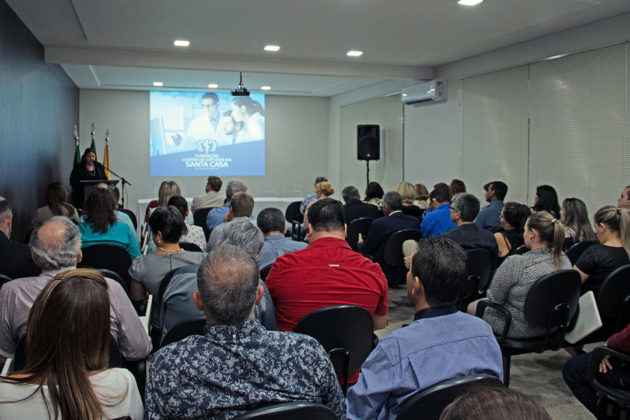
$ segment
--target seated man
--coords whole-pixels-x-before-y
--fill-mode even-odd
[[[250,195],[244,192],[238,192],[232,197],[227,215],[225,217],[225,222],[215,227],[209,237],[206,249],[209,252],[216,246],[218,238],[220,238],[223,234],[224,229],[228,228],[229,224],[244,221],[254,223],[251,217],[254,207],[254,198]]]
[[[164,292],[160,309],[160,322],[162,326],[162,339],[169,330],[179,323],[203,318],[203,313],[199,312],[190,298],[193,292],[197,290],[197,277],[198,263],[182,267],[175,272]],[[261,231],[249,221],[240,221],[242,222],[229,223],[227,228],[222,230],[222,236],[217,238],[217,242],[222,245],[232,245],[242,248],[251,256],[256,259],[264,243],[264,239]],[[261,279],[260,283],[264,291],[263,298],[254,310],[255,317],[267,330],[278,330],[274,305],[265,283]]]
[[[286,402],[306,401],[327,405],[339,419],[344,417],[344,399],[327,353],[315,339],[304,335],[267,331],[254,317],[253,308],[263,297],[263,290],[259,283],[259,273],[256,261],[243,249],[228,245],[221,245],[211,252],[200,265],[197,275],[198,290],[191,293],[194,304],[206,317],[205,335],[193,335],[161,349],[154,354],[146,388],[146,408],[149,418],[197,418],[230,419],[249,410]]]
[[[344,212],[346,223],[348,225],[355,219],[367,217],[374,219],[381,217],[382,215],[378,208],[372,204],[361,201],[359,192],[355,186],[346,186],[342,192],[342,197],[344,201]]]
[[[457,311],[454,304],[466,277],[466,257],[461,247],[446,238],[420,239],[417,252],[413,255],[410,269],[407,275],[407,293],[417,312],[412,323],[391,333],[382,339],[363,364],[358,383],[347,392],[347,419],[395,419],[399,413],[401,404],[413,394],[435,384],[455,377],[479,374],[490,374],[502,379],[502,357],[500,348],[489,325],[479,318]]]
[[[229,180],[226,190],[225,206],[219,208],[215,208],[209,211],[206,220],[206,225],[209,230],[213,230],[217,226],[223,223],[225,215],[227,215],[233,195],[239,192],[247,192],[247,187],[242,181],[238,180]]]
[[[12,227],[13,215],[12,210],[7,200],[3,198],[0,201],[0,273],[14,279],[21,277],[38,275],[41,271],[33,261],[28,245],[18,243],[11,240],[10,237]]]
[[[501,227],[500,220],[500,215],[503,208],[503,201],[507,193],[508,189],[507,185],[500,181],[494,181],[487,184],[483,187],[485,191],[484,195],[486,200],[489,204],[480,212],[475,221],[475,223],[479,228],[486,229],[492,232],[496,231]]]
[[[199,209],[224,207],[225,197],[219,193],[222,186],[222,179],[216,176],[208,176],[207,183],[205,189],[206,194],[195,196],[191,206],[191,212],[194,213]]]
[[[451,219],[457,226],[441,236],[450,239],[457,243],[464,249],[481,248],[489,251],[493,260],[497,258],[498,246],[493,234],[489,230],[483,229],[477,226],[474,221],[479,211],[480,205],[479,200],[471,194],[465,193],[459,193],[452,197],[452,203],[450,207]]]
[[[35,261],[42,269],[42,273],[36,277],[20,278],[5,284],[0,290],[0,360],[3,364],[5,359],[13,355],[20,339],[25,336],[27,320],[32,304],[41,291],[57,274],[74,268],[82,259],[80,235],[77,226],[67,217],[56,216],[48,220],[34,232],[29,245]],[[111,335],[117,341],[121,354],[128,360],[140,360],[147,357],[151,349],[151,344],[147,333],[122,286],[115,281],[106,278],[111,307]]]
[[[425,215],[420,224],[420,228],[422,235],[426,238],[440,235],[457,226],[451,221],[449,209],[450,193],[448,185],[443,183],[437,183],[430,195],[430,207],[433,210]]]
[[[264,236],[264,244],[257,259],[258,264],[261,269],[274,263],[277,258],[287,253],[297,251],[306,248],[308,244],[304,242],[298,242],[285,238],[286,228],[286,224],[285,217],[279,209],[273,208],[266,208],[259,213],[257,219],[257,224]]]

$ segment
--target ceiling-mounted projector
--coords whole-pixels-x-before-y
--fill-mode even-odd
[[[249,90],[243,86],[242,77],[242,72],[240,72],[240,78],[239,83],[236,89],[231,91],[231,95],[234,96],[249,96],[250,94]]]

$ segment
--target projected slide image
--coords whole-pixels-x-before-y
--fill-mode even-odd
[[[150,93],[150,158],[151,176],[198,176],[207,175],[260,176],[265,175],[265,115],[263,94],[253,94],[249,97],[232,97],[229,93],[173,92],[156,91]]]

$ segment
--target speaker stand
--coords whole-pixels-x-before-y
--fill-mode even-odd
[[[366,160],[367,176],[367,182],[366,186],[370,183],[369,176],[369,170],[370,172],[369,164],[369,160]]]

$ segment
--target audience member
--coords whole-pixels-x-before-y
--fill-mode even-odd
[[[395,419],[399,413],[401,404],[413,394],[445,380],[467,375],[486,374],[502,377],[502,357],[500,348],[489,325],[482,320],[458,311],[454,305],[466,277],[466,256],[462,248],[449,239],[441,238],[420,239],[417,251],[412,258],[411,267],[407,276],[407,293],[417,312],[412,323],[389,334],[382,339],[363,364],[358,383],[349,389],[347,399],[347,419]]]
[[[402,213],[402,199],[399,193],[394,191],[386,193],[383,197],[383,210],[385,217],[379,218],[373,221],[368,232],[367,238],[363,241],[359,236],[358,245],[358,250],[364,254],[371,255],[373,260],[378,263],[385,274],[387,279],[391,282],[396,278],[397,269],[385,263],[384,258],[384,251],[387,240],[396,232],[401,230],[410,229],[418,230],[419,226],[418,219]]]
[[[28,246],[23,244],[18,243],[10,239],[12,227],[13,215],[11,207],[6,199],[0,200],[0,274],[3,274],[13,279],[21,277],[32,276],[39,274],[40,270],[34,263]]]
[[[199,312],[190,298],[191,294],[197,290],[197,264],[183,266],[175,271],[171,280],[165,289],[160,308],[160,320],[162,327],[162,337],[177,324],[193,320],[203,319],[203,313]],[[222,230],[222,236],[216,239],[220,245],[232,245],[242,248],[252,257],[256,260],[264,243],[263,233],[258,228],[248,221],[230,223],[226,229]],[[263,298],[256,306],[254,310],[254,316],[267,330],[278,330],[276,319],[274,304],[265,283],[260,280],[260,284],[263,288]]]
[[[428,190],[424,184],[419,183],[414,186],[416,196],[414,201],[414,205],[419,206],[422,210],[426,210],[429,205],[428,201],[430,195]]]
[[[452,197],[452,203],[450,207],[451,220],[458,226],[446,232],[442,236],[452,240],[461,246],[464,250],[468,249],[479,248],[485,249],[489,251],[494,265],[498,251],[497,243],[492,233],[487,230],[478,227],[474,222],[479,212],[480,205],[479,201],[474,195],[466,193],[459,193]]]
[[[21,278],[5,284],[0,290],[0,362],[14,354],[18,341],[25,336],[27,321],[32,304],[47,284],[58,274],[75,268],[82,258],[79,230],[68,218],[57,216],[50,219],[33,232],[29,245],[35,261],[42,269],[42,273],[36,277]],[[106,279],[111,307],[110,328],[111,334],[118,344],[122,355],[128,360],[137,360],[146,358],[151,348],[149,338],[128,297],[120,284],[110,279]]]
[[[466,188],[464,183],[462,180],[458,179],[453,179],[449,185],[449,189],[451,197],[452,197],[457,194],[466,192]]]
[[[113,196],[109,190],[98,188],[90,193],[85,203],[86,215],[85,219],[79,223],[79,229],[81,233],[81,241],[84,248],[92,245],[103,244],[110,244],[123,247],[129,254],[132,261],[141,254],[140,249],[133,233],[129,227],[125,224],[117,221],[115,213],[115,201]]]
[[[573,268],[579,272],[582,279],[582,293],[592,290],[596,295],[607,275],[620,266],[630,263],[630,210],[606,206],[599,209],[594,216],[595,232],[600,243],[587,248],[577,260]]]
[[[359,192],[355,186],[347,186],[342,191],[342,195],[344,202],[344,214],[346,222],[348,225],[355,219],[367,217],[375,219],[381,216],[379,209],[375,206],[361,201]]]
[[[539,278],[543,276],[559,270],[572,268],[569,260],[563,252],[564,228],[561,222],[552,216],[549,212],[541,211],[532,214],[527,220],[524,231],[524,238],[525,244],[530,251],[522,255],[513,255],[508,258],[498,267],[487,291],[487,298],[490,302],[501,304],[511,315],[511,322],[507,337],[522,338],[539,336],[545,333],[545,327],[532,327],[525,321],[524,310],[525,301],[529,291]],[[496,334],[500,334],[503,330],[505,319],[489,306],[483,314],[483,319],[489,322]],[[468,313],[475,314],[477,301],[470,303]]]
[[[301,214],[305,214],[307,208],[309,204],[317,199],[317,195],[315,191],[305,197],[300,206],[300,210]],[[318,184],[322,182],[326,182],[329,180],[324,176],[319,176],[315,178],[314,187]]]
[[[222,186],[222,181],[220,177],[214,176],[208,176],[207,183],[205,189],[206,194],[195,196],[193,199],[191,210],[194,214],[198,209],[211,208],[216,208],[224,206],[225,197],[219,193]]]
[[[117,222],[123,223],[128,226],[134,235],[136,242],[138,239],[136,229],[131,219],[127,214],[123,212],[118,210],[118,204],[119,198],[110,187],[107,183],[100,183],[96,185],[96,188],[100,188],[106,190],[110,192],[114,198],[114,212]],[[84,214],[80,219],[80,221],[86,221],[86,217]]]
[[[401,211],[405,214],[415,217],[419,219],[422,218],[423,213],[422,209],[414,204],[416,198],[416,194],[414,186],[410,182],[402,181],[397,185],[396,190],[401,196],[403,201],[403,205]]]
[[[142,419],[144,410],[135,379],[128,370],[117,368],[108,369],[110,338],[110,301],[108,295],[108,284],[99,272],[80,268],[60,274],[46,284],[42,292],[35,300],[31,309],[26,332],[26,367],[0,380],[2,418],[57,418],[59,414],[66,419],[128,418]]]
[[[364,201],[376,205],[382,211],[382,200],[384,193],[383,189],[378,182],[371,181],[373,182],[369,182],[366,188]]]
[[[64,188],[59,182],[55,182],[48,185],[46,191],[46,206],[38,208],[33,216],[31,224],[33,228],[39,227],[44,222],[54,216],[65,216],[71,218],[75,223],[79,223],[79,217],[76,209],[70,204],[67,201],[68,192]]]
[[[547,211],[552,214],[553,217],[558,218],[560,217],[560,210],[558,197],[556,191],[552,186],[546,185],[542,185],[537,187],[534,201],[534,205],[531,209],[536,212],[541,211]]]
[[[177,195],[181,196],[181,190],[179,186],[176,182],[171,180],[167,180],[162,182],[159,189],[158,196],[158,207],[167,207],[170,198]]]
[[[247,186],[240,180],[236,179],[228,182],[226,189],[226,193],[225,204],[223,207],[215,208],[209,211],[206,221],[207,227],[209,230],[213,230],[217,226],[224,222],[224,217],[228,214],[231,200],[234,194],[241,192],[247,192]]]
[[[553,420],[543,407],[532,398],[524,393],[508,387],[481,387],[473,388],[456,399],[444,409],[439,420],[477,420],[481,419],[488,420]]]
[[[227,228],[229,224],[242,221],[246,221],[255,224],[251,217],[254,207],[254,198],[247,193],[243,192],[235,193],[230,202],[229,210],[225,217],[225,223],[215,226],[209,237],[206,249],[210,252],[217,244],[218,239],[223,235],[223,230]]]
[[[286,224],[285,217],[279,209],[273,208],[265,208],[257,215],[257,225],[264,235],[264,244],[258,256],[257,261],[261,269],[273,264],[277,258],[287,253],[301,250],[307,247],[307,243],[290,240],[285,237],[286,229]]]
[[[624,208],[630,210],[630,185],[623,190],[618,201],[618,207],[620,208]]]
[[[325,181],[318,183],[314,188],[316,197],[316,201],[323,198],[327,198],[333,194],[334,194],[334,189],[330,183],[326,181]],[[308,206],[307,204],[307,210],[310,205],[310,202]]]
[[[566,198],[562,203],[562,207],[560,211],[561,220],[565,228],[565,250],[575,243],[583,241],[589,241],[598,240],[591,226],[588,216],[586,206],[583,201],[577,198]]]
[[[509,202],[504,204],[500,217],[501,227],[494,235],[496,241],[498,246],[498,265],[500,265],[508,255],[512,254],[513,251],[524,244],[523,233],[524,228],[527,218],[530,216],[531,212],[528,206],[513,202]]]
[[[337,418],[343,418],[345,409],[343,396],[328,355],[317,341],[304,335],[268,331],[254,319],[253,308],[264,296],[259,281],[258,266],[251,254],[235,246],[223,245],[214,249],[200,265],[196,275],[198,288],[192,295],[195,305],[206,317],[205,335],[193,335],[159,350],[153,357],[146,388],[146,407],[149,418],[200,418],[229,419],[249,410],[285,402],[304,401],[323,404],[332,409]]]
[[[500,228],[500,214],[503,207],[503,201],[507,193],[508,189],[507,185],[500,181],[494,181],[484,185],[484,198],[489,203],[485,208],[481,210],[475,221],[475,222],[480,228],[489,230],[493,232]]]
[[[449,208],[450,204],[449,186],[443,183],[439,183],[434,186],[434,190],[430,193],[430,206],[433,210],[426,214],[420,224],[420,229],[422,233],[423,237],[427,238],[433,236],[438,236],[457,226],[451,221]]]
[[[190,213],[187,200],[181,196],[173,196],[168,202],[168,206],[175,206],[182,215],[185,225],[184,231],[179,241],[183,243],[190,243],[198,246],[199,250],[203,250],[206,245],[205,235],[203,229],[199,226],[186,224],[186,219]]]

